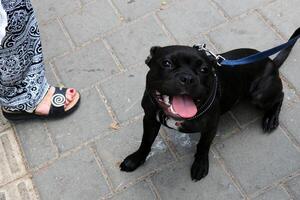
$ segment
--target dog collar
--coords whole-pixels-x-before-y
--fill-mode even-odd
[[[213,87],[211,91],[212,91],[210,95],[204,104],[198,108],[198,112],[194,117],[186,119],[182,119],[185,120],[193,120],[201,116],[207,112],[211,107],[215,101],[217,94],[219,84],[217,75],[215,71],[214,70],[214,75],[213,73],[214,79],[214,83]]]
[[[216,62],[216,63],[218,66],[222,66],[222,64],[221,63],[226,60],[223,56],[219,55],[218,55],[214,53],[210,50],[206,48],[206,44],[197,44],[199,45],[194,45],[193,48],[197,49],[199,51],[204,51],[207,56],[209,56],[213,57]]]

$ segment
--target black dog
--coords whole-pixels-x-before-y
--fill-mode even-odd
[[[141,145],[137,151],[126,158],[120,166],[121,170],[129,172],[134,170],[144,163],[154,141],[162,124],[170,128],[175,128],[180,131],[190,133],[197,132],[201,132],[201,138],[198,144],[194,162],[191,169],[191,176],[193,180],[197,181],[204,177],[208,174],[209,166],[209,162],[208,155],[211,144],[216,134],[220,115],[226,112],[239,102],[246,99],[250,100],[253,104],[264,111],[262,126],[265,132],[270,132],[277,128],[279,121],[278,119],[284,95],[281,80],[279,76],[279,68],[287,58],[294,44],[279,53],[273,61],[269,58],[251,64],[243,65],[233,68],[229,68],[217,65],[217,61],[203,51],[192,47],[182,46],[152,47],[150,56],[146,62],[150,69],[147,75],[146,87],[142,102],[142,106],[144,110],[145,114],[143,121],[144,131]],[[259,51],[250,49],[237,49],[221,54],[225,59],[236,59],[252,55]],[[300,34],[300,27],[291,37],[291,39]]]

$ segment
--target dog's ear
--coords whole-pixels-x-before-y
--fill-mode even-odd
[[[153,54],[155,54],[157,50],[161,48],[160,46],[154,46],[152,47],[151,47],[150,51],[150,55],[153,56],[155,55]]]
[[[149,63],[151,62],[151,60],[157,51],[157,50],[161,48],[162,47],[157,46],[153,46],[152,48],[151,46],[150,53],[150,54],[147,58],[145,62],[149,67]]]

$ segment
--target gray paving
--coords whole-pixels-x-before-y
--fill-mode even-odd
[[[275,188],[262,194],[256,198],[254,199],[257,200],[289,200],[291,199],[289,194],[282,189],[278,188]]]
[[[104,176],[102,175],[97,162],[94,158],[93,152],[87,148],[84,148],[79,151],[69,156],[61,158],[56,162],[45,170],[41,170],[33,175],[33,179],[36,184],[39,188],[41,199],[49,200],[58,199],[77,199],[88,200],[93,199],[97,196],[107,195],[110,192],[105,180]]]
[[[77,112],[64,120],[26,122],[10,124],[0,115],[0,199],[83,200],[111,199],[116,200],[138,200],[142,199],[171,200],[199,199],[204,200],[237,200],[241,199],[254,200],[300,200],[300,136],[299,132],[300,102],[300,47],[298,42],[281,70],[285,94],[279,128],[270,135],[263,134],[261,128],[262,113],[247,104],[238,105],[233,110],[222,117],[218,133],[210,153],[210,172],[206,178],[196,183],[190,180],[190,169],[195,148],[199,135],[188,135],[162,128],[146,163],[134,173],[121,173],[118,167],[124,157],[138,148],[142,134],[142,111],[140,103],[145,85],[145,75],[148,69],[144,62],[151,46],[157,45],[207,43],[208,47],[219,52],[241,47],[257,48],[263,50],[285,41],[299,25],[300,0],[240,0],[236,1],[206,0],[154,0],[150,1],[134,0],[32,0],[38,17],[42,36],[48,80],[53,85],[61,84],[78,88],[82,95],[82,104]]]
[[[261,189],[265,186],[270,184],[282,177],[287,176],[300,168],[300,158],[299,153],[290,143],[288,137],[287,139],[281,129],[277,129],[272,135],[264,134],[262,130],[256,128],[260,126],[260,120],[248,126],[241,134],[237,134],[217,144],[216,148],[225,161],[224,161],[230,171],[237,176],[237,179],[248,194],[253,194],[256,190]],[[282,165],[282,163],[288,163],[288,165]]]
[[[291,194],[291,196],[295,199],[300,199],[300,189],[299,191],[300,183],[300,178],[299,176],[291,180],[287,183],[287,189]]]

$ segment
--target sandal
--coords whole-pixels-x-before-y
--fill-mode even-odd
[[[65,117],[73,113],[79,107],[80,101],[80,96],[77,102],[73,107],[66,111],[64,107],[66,100],[66,94],[67,88],[63,88],[55,87],[55,91],[51,99],[51,104],[50,109],[48,115],[39,115],[35,114],[35,112],[31,113],[25,112],[27,111],[10,112],[4,111],[2,108],[3,116],[7,119],[13,121],[25,120],[34,119],[56,119]]]

